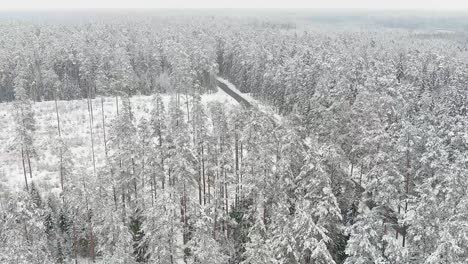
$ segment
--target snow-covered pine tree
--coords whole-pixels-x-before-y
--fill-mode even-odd
[[[196,264],[209,263],[221,263],[219,264],[228,263],[228,258],[227,251],[218,241],[213,238],[212,231],[212,227],[214,223],[214,219],[205,213],[204,206],[200,206],[193,225],[193,233],[189,243],[191,254],[190,258],[192,263]]]
[[[192,104],[192,118],[191,123],[192,129],[193,147],[196,154],[197,162],[197,170],[198,176],[197,180],[198,184],[198,189],[199,205],[206,204],[206,178],[205,161],[206,141],[208,137],[208,130],[207,126],[208,118],[205,112],[204,106],[201,101],[201,96],[196,92],[193,97]]]
[[[309,150],[305,156],[303,165],[301,166],[300,171],[295,177],[291,179],[294,186],[292,189],[295,197],[293,211],[288,210],[291,216],[289,221],[279,228],[288,227],[283,233],[288,237],[292,235],[294,243],[285,246],[289,248],[284,255],[285,258],[289,258],[293,261],[300,263],[335,263],[332,254],[329,249],[334,242],[330,236],[336,229],[341,230],[341,215],[336,198],[332,192],[330,174],[329,176],[323,165],[325,153],[326,149],[317,148]]]
[[[15,145],[17,149],[21,154],[22,163],[26,189],[29,189],[27,180],[26,171],[29,171],[29,176],[32,180],[33,176],[32,172],[31,159],[36,153],[34,145],[34,133],[36,129],[36,125],[34,115],[34,111],[32,107],[32,102],[27,94],[27,90],[29,86],[28,75],[28,67],[26,59],[20,56],[17,60],[17,75],[14,80],[15,91],[14,115],[16,136],[15,141]],[[25,168],[27,163],[28,169]]]
[[[180,209],[180,215],[175,211],[171,211],[175,221],[179,218],[183,225],[182,231],[183,249],[185,255],[187,251],[186,246],[189,240],[189,219],[194,211],[191,205],[195,202],[190,198],[190,194],[196,190],[196,181],[197,176],[195,168],[196,159],[190,144],[190,134],[187,122],[185,120],[183,112],[177,103],[177,98],[173,95],[170,100],[168,112],[168,137],[167,135],[168,147],[167,169],[168,177],[168,191],[170,192],[171,202],[179,201]],[[177,207],[171,206],[172,210]]]
[[[127,97],[123,97],[122,102],[122,107],[120,113],[116,118],[110,130],[109,137],[109,155],[110,163],[115,173],[114,175],[115,179],[111,179],[116,187],[116,193],[120,194],[122,209],[122,214],[121,217],[125,223],[127,220],[127,211],[134,208],[138,191],[136,186],[137,178],[135,171],[135,163],[134,158],[136,153],[134,141],[136,142],[137,131],[133,114],[130,103],[130,99]],[[126,207],[132,207],[129,209]]]

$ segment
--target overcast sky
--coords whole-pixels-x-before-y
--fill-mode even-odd
[[[453,10],[468,10],[468,0],[0,0],[0,9],[6,10],[13,9],[45,9],[68,8],[338,8],[393,9],[427,9],[432,10],[436,9]]]

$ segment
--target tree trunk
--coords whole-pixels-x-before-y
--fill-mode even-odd
[[[78,257],[77,246],[76,229],[75,223],[73,220],[73,248],[74,252],[75,264],[78,264]]]
[[[188,236],[187,238],[188,230],[187,211],[187,200],[186,185],[184,182],[183,186],[183,190],[182,203],[182,212],[183,232],[183,244],[185,245],[188,241]]]
[[[395,232],[396,232],[395,236],[396,240],[398,240],[399,234],[398,229],[396,229]],[[401,207],[399,203],[398,208],[398,216],[401,212]]]
[[[226,170],[222,170],[224,171],[224,178],[223,182],[224,186],[224,195],[225,205],[225,209],[226,217],[229,213],[229,209],[228,192],[227,173]]]
[[[115,97],[116,107],[116,113],[117,117],[119,114],[119,109],[118,104],[119,106],[118,97],[118,96]]]
[[[204,148],[202,143],[201,150],[202,168],[202,172],[203,190],[203,204],[206,205],[206,186],[205,173],[205,169],[204,152]]]
[[[105,121],[104,100],[104,99],[101,95],[101,107],[102,123],[103,137],[105,154],[106,162],[109,162],[107,144],[106,130]],[[114,201],[115,208],[117,211],[118,207],[118,201],[116,193],[116,190],[114,182],[112,182],[113,197]],[[112,167],[110,165],[110,172],[112,180],[114,179],[114,172]]]
[[[108,156],[107,143],[106,135],[105,120],[104,104],[104,100],[102,96],[101,97],[101,106],[102,120],[103,138],[105,150],[106,160]]]
[[[92,125],[93,127],[93,119],[91,110],[91,106],[90,106],[92,103],[89,97],[89,92],[88,95],[88,106],[89,122],[90,133],[91,145],[92,155],[93,169],[93,173],[95,177],[96,175],[96,171],[95,158],[94,145],[93,130]]]
[[[225,169],[224,171],[224,190],[225,208],[225,214],[226,214],[225,218],[228,219],[229,213],[228,189],[227,178],[227,174]],[[228,238],[228,232],[227,225],[227,221],[224,221],[224,223],[225,237]]]
[[[64,184],[63,167],[63,155],[62,150],[60,145],[60,152],[59,150],[60,154],[59,152],[60,158],[60,169],[59,167],[60,173],[60,180],[62,192],[64,191]]]
[[[56,110],[57,124],[58,134],[61,139],[61,135],[60,120],[58,108],[57,96],[55,96],[55,106]]]
[[[29,243],[31,242],[29,237],[29,233],[27,227],[26,222],[23,223],[24,227],[25,237],[27,242]]]
[[[90,228],[90,253],[91,259],[94,264],[95,260],[95,246],[93,230],[92,224],[90,218],[90,224],[89,222]]]
[[[385,255],[385,251],[387,244],[385,240],[384,240],[382,244],[382,255],[386,256]],[[384,237],[387,233],[387,226],[385,218],[383,221],[384,235]]]
[[[125,193],[123,186],[122,187],[122,205],[123,214],[122,216],[123,222],[125,225],[126,220],[125,222],[126,218],[126,208]]]
[[[239,182],[240,184],[239,177],[239,159],[238,150],[239,152],[238,139],[237,127],[236,125],[235,140],[235,166],[236,180],[235,199],[235,207],[237,207],[239,202]]]
[[[218,208],[218,203],[219,197],[217,194],[217,189],[218,175],[218,171],[217,169],[216,174],[214,181],[214,216],[213,233],[213,238],[216,239],[217,217],[219,215],[217,214]]]
[[[155,178],[155,174],[154,170],[151,174],[150,187],[151,199],[151,203],[152,207],[154,207],[154,203],[156,196],[156,188],[155,184],[156,184]]]
[[[199,205],[202,205],[202,181],[201,168],[201,164],[197,165],[199,166],[198,171],[198,191],[199,201]]]
[[[135,203],[138,201],[136,201],[138,198],[137,183],[135,167],[135,162],[133,158],[131,159],[132,161],[132,172],[134,188],[135,198]]]
[[[29,188],[27,178],[25,163],[24,158],[24,152],[23,148],[21,148],[22,164],[24,176],[26,188],[26,189],[29,193]]]
[[[406,194],[405,201],[405,205],[404,212],[405,210],[405,215],[407,214],[408,206],[408,198],[410,190],[410,161],[409,142],[409,137],[407,140],[406,159],[406,170],[405,189]],[[406,243],[407,225],[404,225],[403,227],[402,238],[402,245],[404,248]]]
[[[82,178],[83,190],[83,191],[85,195],[85,202],[86,206],[87,218],[90,235],[90,245],[89,252],[93,262],[94,262],[94,240],[92,232],[92,225],[91,214],[89,206],[89,202],[87,193],[86,188],[86,184],[84,178]]]
[[[152,191],[152,196],[153,196],[155,200],[156,198],[157,191],[156,188],[157,188],[156,173],[153,168],[152,179],[151,178],[152,186],[153,190],[152,188],[153,193]]]
[[[190,121],[190,117],[189,104],[189,100],[187,90],[185,93],[186,102],[187,116],[187,123],[191,122]]]
[[[199,205],[202,205],[203,201],[202,194],[203,185],[202,172],[202,162],[203,156],[202,158],[201,150],[197,150],[198,154],[198,165],[197,163],[198,169],[198,191],[199,201]],[[195,119],[194,120],[195,122]]]
[[[26,149],[26,154],[29,170],[30,177],[32,180],[33,175],[32,174],[32,170],[30,158],[29,151],[30,150]]]
[[[208,204],[212,203],[211,202],[211,192],[210,188],[211,190],[210,181],[210,174],[207,174],[207,188]]]
[[[113,184],[112,188],[113,190],[113,195],[116,212],[118,209],[118,202],[116,190],[114,183]]]
[[[360,177],[359,181],[359,185],[362,186],[362,182],[363,172],[363,162],[361,162]]]
[[[64,186],[63,167],[63,157],[62,146],[63,142],[60,142],[59,150],[60,162],[59,172],[60,176],[60,181],[62,192],[64,191]],[[55,93],[55,103],[57,122],[57,126],[59,139],[62,140],[61,135],[60,120],[58,108],[57,96]]]
[[[240,199],[244,198],[243,197],[243,178],[242,171],[239,171],[240,175],[240,185],[239,190],[240,188],[239,193]],[[240,144],[240,165],[243,166],[243,145],[241,141]]]
[[[88,89],[88,93],[89,103],[90,111],[91,121],[93,125],[94,123],[93,105],[91,92],[91,88]]]

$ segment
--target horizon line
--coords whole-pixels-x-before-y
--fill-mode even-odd
[[[344,7],[288,7],[51,7],[39,8],[35,7],[17,8],[0,8],[0,12],[19,12],[24,11],[29,12],[36,11],[40,12],[45,11],[154,11],[169,10],[173,11],[216,10],[240,10],[244,11],[248,10],[257,11],[278,11],[282,10],[299,11],[303,12],[308,11],[361,11],[394,12],[440,12],[463,13],[468,13],[468,8],[390,8]]]

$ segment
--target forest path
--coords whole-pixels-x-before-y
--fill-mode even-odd
[[[226,80],[219,77],[216,78],[218,87],[244,107],[248,108],[252,108],[253,106],[251,102],[250,102],[242,96],[240,92],[232,87],[233,85]]]
[[[227,80],[217,76],[216,81],[217,79],[218,88],[225,92],[226,94],[230,96],[236,101],[243,106],[248,109],[254,109],[269,115],[276,126],[281,126],[283,121],[283,117],[278,114],[270,107],[264,104],[262,104],[253,98],[249,94],[245,94],[239,91],[235,85],[231,83]]]

